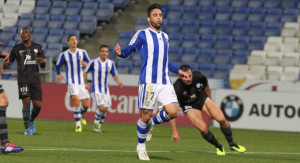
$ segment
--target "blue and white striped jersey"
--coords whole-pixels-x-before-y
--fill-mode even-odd
[[[60,74],[60,67],[64,65],[65,65],[66,79],[68,85],[73,84],[77,84],[79,85],[84,84],[83,71],[83,67],[81,63],[82,60],[88,63],[90,62],[90,60],[87,53],[84,49],[80,49],[78,47],[76,53],[72,53],[69,49],[60,54],[59,59],[58,57],[57,63],[55,69],[57,74]]]
[[[169,45],[168,41],[169,39],[167,34],[163,32],[157,32],[149,28],[146,29],[140,30],[136,32],[129,44],[126,48],[121,51],[121,57],[125,58],[130,55],[134,51],[139,51],[140,56],[143,62],[139,82],[140,84],[145,83],[153,83],[168,84],[172,84],[169,75],[169,70],[176,73],[178,72],[179,68],[175,66],[168,61],[168,51]]]
[[[108,72],[109,73],[113,76],[117,75],[117,71],[114,63],[112,60],[108,59],[107,58],[105,62],[101,62],[99,57],[96,59],[92,60],[85,69],[84,71],[88,73],[89,72],[93,73],[92,74],[92,81],[91,92],[94,93],[102,93],[109,94],[109,90],[107,80],[108,76]]]

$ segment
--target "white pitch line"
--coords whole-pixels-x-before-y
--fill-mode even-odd
[[[43,147],[39,148],[25,148],[25,150],[43,151],[80,151],[85,152],[83,151],[92,152],[121,152],[134,153],[137,151],[129,150],[116,150],[98,149],[88,149],[70,148],[58,148],[46,147]],[[270,155],[274,154],[285,155],[300,155],[300,153],[296,153],[280,152],[245,152],[242,154],[261,154]],[[196,152],[194,151],[148,151],[146,152],[153,153],[185,153]],[[241,153],[235,152],[227,152],[226,153],[235,154],[239,154]],[[214,152],[206,152],[209,153],[216,153]]]

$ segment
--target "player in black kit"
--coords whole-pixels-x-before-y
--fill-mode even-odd
[[[45,62],[43,50],[41,45],[31,41],[31,35],[32,37],[31,31],[28,27],[24,27],[22,30],[20,35],[24,43],[16,44],[11,51],[9,57],[9,61],[11,65],[16,59],[17,63],[17,75],[19,95],[19,99],[22,99],[23,107],[22,111],[23,113],[23,117],[25,128],[25,135],[31,135],[35,133],[34,119],[37,117],[41,109],[42,99],[42,95],[41,82],[39,72],[39,66],[44,69],[45,65]],[[33,107],[31,115],[30,114],[30,103],[32,99]],[[5,65],[6,68],[9,65]]]
[[[179,77],[174,84],[175,91],[180,105],[184,112],[188,117],[193,124],[201,133],[204,139],[215,146],[217,151],[217,155],[225,155],[225,151],[221,144],[217,141],[213,134],[209,131],[207,126],[202,117],[201,110],[214,119],[219,122],[221,130],[228,142],[231,150],[234,150],[242,153],[246,151],[246,148],[238,144],[233,141],[232,132],[229,122],[225,118],[222,112],[217,105],[213,102],[211,97],[209,85],[206,77],[202,73],[195,71],[192,72],[191,68],[187,65],[183,65],[179,68],[188,74],[188,78],[183,78]]]

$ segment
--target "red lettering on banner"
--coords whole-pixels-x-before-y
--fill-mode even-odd
[[[106,116],[105,122],[128,123],[136,123],[140,116],[140,112],[138,106],[138,86],[125,86],[124,88],[120,88],[117,86],[110,86],[110,90],[112,102],[112,107],[108,109],[107,118]],[[40,113],[38,118],[45,119],[73,120],[74,120],[72,109],[72,104],[71,104],[69,95],[67,91],[67,84],[46,83],[42,83],[43,94],[43,98],[42,109]],[[183,113],[181,109],[177,119],[176,117],[176,122],[178,126],[192,126],[191,122],[188,119]],[[91,105],[89,111],[83,116],[88,121],[94,121],[94,113],[96,109],[91,99]],[[203,115],[205,122],[209,125],[209,118],[207,115]],[[156,114],[159,110],[154,109],[152,114]]]

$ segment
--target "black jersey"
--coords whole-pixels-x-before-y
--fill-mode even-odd
[[[186,85],[180,80],[182,79],[177,79],[174,84],[174,88],[178,99],[178,101],[182,109],[186,110],[185,106],[190,106],[194,108],[202,109],[202,108],[204,101],[207,97],[207,96],[204,90],[207,86],[208,82],[206,77],[200,72],[196,71],[192,72],[192,76],[193,74],[192,82],[190,85]]]
[[[37,57],[45,58],[44,57],[44,55],[43,50],[41,45],[33,42],[32,43],[29,47],[27,47],[22,43],[14,46],[10,53],[9,57],[10,63],[15,62],[13,61],[17,60],[17,74],[18,84],[36,83],[40,83],[41,82],[39,74],[39,66],[37,62]]]

